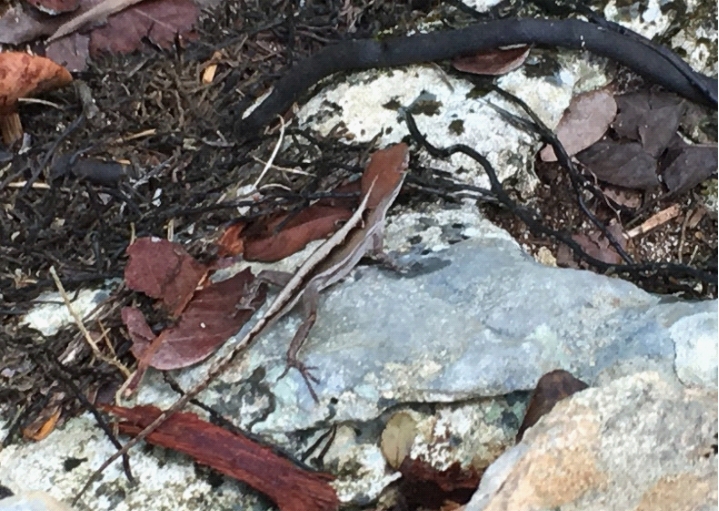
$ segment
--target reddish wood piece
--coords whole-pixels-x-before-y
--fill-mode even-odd
[[[338,509],[339,501],[334,489],[328,483],[335,478],[329,474],[306,471],[275,452],[269,447],[259,444],[242,435],[231,432],[201,419],[195,413],[181,412],[172,415],[145,439],[150,443],[182,452],[189,455],[199,463],[209,466],[226,475],[242,481],[269,497],[283,511],[329,511]],[[105,405],[105,410],[122,419],[118,427],[123,434],[136,435],[153,422],[162,411],[154,406],[139,406],[132,408]]]

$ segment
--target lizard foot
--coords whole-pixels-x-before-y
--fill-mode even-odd
[[[294,368],[298,370],[306,384],[309,391],[313,399],[316,403],[320,403],[318,397],[313,387],[313,384],[318,384],[320,380],[311,373],[318,368],[315,366],[307,366],[298,360],[288,358],[285,369],[278,379],[280,379],[287,375],[290,369]]]

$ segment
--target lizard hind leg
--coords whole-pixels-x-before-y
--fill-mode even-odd
[[[305,319],[299,327],[292,340],[286,354],[286,366],[284,371],[280,376],[281,379],[288,373],[291,368],[297,369],[303,378],[314,401],[319,404],[318,397],[312,385],[319,383],[319,379],[311,373],[317,367],[306,365],[298,359],[298,354],[316,320],[318,303],[319,291],[315,286],[308,286],[303,294],[302,303]]]

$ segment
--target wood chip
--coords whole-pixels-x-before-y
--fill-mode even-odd
[[[698,207],[691,213],[687,222],[687,227],[691,229],[696,228],[699,223],[703,218],[706,214],[706,208],[702,207]]]
[[[681,210],[679,204],[675,204],[655,214],[640,225],[627,232],[628,238],[633,238],[639,235],[644,234],[654,229],[659,226],[664,224],[675,218],[681,214]]]

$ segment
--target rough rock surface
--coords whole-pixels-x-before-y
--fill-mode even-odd
[[[506,452],[486,472],[477,492],[467,507],[466,511],[524,511],[548,509],[592,511],[596,510],[673,511],[708,510],[717,508],[717,391],[685,388],[650,371],[621,378],[603,387],[585,390],[561,402],[535,426],[529,430],[520,444]]]
[[[388,230],[388,247],[404,255],[401,262],[415,266],[403,277],[377,268],[362,268],[323,295],[317,323],[300,358],[318,368],[320,405],[316,407],[296,372],[282,379],[285,349],[300,319],[294,314],[278,324],[254,346],[250,353],[201,396],[243,427],[297,452],[313,442],[332,422],[342,424],[326,460],[341,476],[336,485],[343,501],[367,504],[397,475],[386,464],[377,444],[389,411],[430,403],[416,418],[418,431],[410,452],[437,467],[459,459],[483,468],[511,441],[523,413],[522,392],[532,388],[543,373],[560,367],[595,386],[560,404],[491,467],[483,485],[486,509],[651,510],[716,509],[717,301],[687,303],[645,293],[629,283],[587,272],[544,267],[525,255],[508,235],[482,220],[473,205],[458,209],[434,209],[393,215]],[[328,88],[298,113],[298,121],[326,131],[341,121],[355,140],[368,140],[381,130],[381,146],[405,137],[407,127],[397,121],[397,106],[414,107],[418,126],[438,145],[466,142],[486,154],[499,170],[531,184],[530,164],[536,148],[523,132],[499,126],[496,113],[483,102],[496,96],[472,98],[472,87],[427,65],[400,70],[360,73]],[[132,451],[133,472],[141,484],[133,488],[125,480],[119,464],[112,465],[77,508],[96,511],[162,509],[267,510],[269,505],[244,485],[227,479],[218,482],[186,457],[157,448],[139,448]],[[0,451],[0,482],[15,490],[43,490],[67,502],[114,449],[88,414],[66,422],[42,442],[13,445]],[[557,52],[559,68],[547,76],[529,77],[521,69],[500,79],[501,85],[529,102],[552,127],[575,93],[606,85],[605,61],[574,52]],[[154,372],[149,374],[137,402],[166,406],[177,398]],[[716,66],[715,51],[694,50],[696,39],[717,40],[700,29],[677,33],[674,39],[690,36],[688,55],[695,67]],[[27,322],[50,335],[66,319],[62,308],[38,310]],[[459,157],[437,166],[458,173],[466,182],[486,187],[484,174]],[[657,1],[640,7],[641,25],[666,25]],[[208,363],[174,374],[185,389],[204,376]],[[338,115],[321,106],[326,99],[342,108]],[[88,306],[100,295],[87,294]],[[0,436],[8,425],[0,417]]]
[[[420,254],[427,248],[421,243],[401,262],[416,265],[409,275],[399,275],[375,267],[359,269],[352,278],[322,294],[317,322],[300,357],[316,368],[321,406],[315,406],[299,374],[293,371],[283,378],[284,351],[297,326],[299,314],[283,321],[261,338],[243,362],[228,372],[206,397],[226,412],[253,423],[256,432],[274,432],[310,428],[323,421],[371,420],[389,406],[405,402],[449,402],[476,397],[496,396],[532,388],[543,373],[562,367],[589,384],[648,369],[674,374],[688,383],[716,387],[717,306],[715,300],[691,304],[652,295],[627,282],[584,271],[553,268],[538,264],[488,222],[478,220],[475,225],[455,225],[455,237],[477,236],[427,256]],[[248,391],[259,400],[271,393],[275,407],[257,421],[259,411],[237,406]],[[263,368],[266,378],[228,389],[227,383],[245,378]],[[140,399],[158,403],[157,387],[149,386]],[[183,385],[190,385],[198,376],[189,372],[182,374]],[[414,230],[421,233],[420,221]]]
[[[308,446],[332,423],[356,424],[334,447],[326,461],[334,467],[357,467],[345,470],[336,487],[345,502],[375,498],[385,484],[395,477],[378,451],[376,421],[388,408],[405,403],[447,403],[429,423],[446,424],[447,438],[465,438],[460,444],[476,446],[476,453],[486,452],[473,461],[484,467],[512,437],[521,419],[522,405],[500,402],[513,392],[532,389],[543,372],[564,367],[591,385],[601,385],[648,368],[664,375],[666,392],[682,393],[680,381],[696,385],[695,393],[716,391],[717,301],[686,303],[648,294],[623,281],[586,272],[545,267],[526,255],[508,236],[487,222],[455,211],[462,224],[412,212],[394,219],[389,232],[391,248],[402,247],[409,231],[417,241],[403,262],[419,264],[408,277],[367,266],[323,295],[319,318],[301,358],[318,368],[320,405],[313,404],[298,374],[278,379],[283,369],[285,349],[299,318],[293,316],[279,323],[230,371],[202,397],[241,426],[299,452]],[[243,485],[226,480],[216,492],[188,458],[157,449],[133,451],[133,468],[141,486],[129,487],[116,463],[93,488],[85,502],[93,509],[141,509],[150,497],[159,506],[189,510],[200,504],[217,509],[229,509],[241,498],[245,509],[263,509],[256,498],[244,496]],[[9,446],[0,452],[0,481],[13,489],[44,490],[61,499],[70,499],[91,473],[114,449],[87,415],[65,424],[42,442]],[[433,464],[450,463],[452,450],[438,445],[438,436],[428,435],[411,449]],[[166,406],[176,398],[154,374],[145,381],[140,401]],[[635,401],[621,399],[614,405],[627,416],[614,421],[615,427],[635,418]],[[688,405],[683,408],[661,408],[662,420],[652,415],[655,424],[671,419],[670,415],[700,414]],[[205,374],[205,366],[176,375],[185,388]],[[496,404],[487,403],[485,412],[469,400],[495,397]],[[597,485],[602,471],[593,468],[587,475]],[[62,469],[68,459],[81,461],[70,472]],[[457,451],[455,459],[471,459],[473,454]],[[598,428],[596,417],[585,428]],[[463,404],[464,409],[451,410],[452,404]]]

